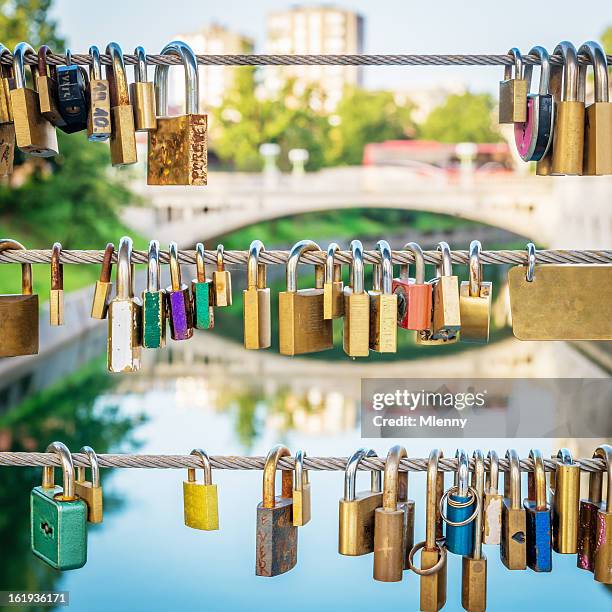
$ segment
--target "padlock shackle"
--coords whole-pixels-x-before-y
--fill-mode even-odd
[[[196,448],[191,451],[190,454],[199,457],[202,462],[203,466],[204,476],[204,484],[209,485],[213,484],[212,479],[212,469],[209,456],[207,452],[200,448]],[[196,482],[196,468],[188,468],[188,482]]]
[[[566,448],[562,448],[558,450],[556,457],[558,459],[558,463],[565,465],[578,465],[574,461],[570,450]]]
[[[206,282],[206,275],[205,252],[205,248],[204,243],[200,242],[196,244],[196,279],[198,283],[202,283]]]
[[[591,472],[589,475],[589,486],[588,497],[589,501],[596,503],[600,503],[602,501],[603,481],[603,473],[599,471],[595,472]],[[597,448],[592,457],[595,458],[599,457]]]
[[[289,255],[286,267],[286,291],[292,293],[297,292],[297,269],[300,257],[307,252],[321,250],[318,244],[311,240],[303,240],[296,243],[292,248]],[[323,265],[316,264],[315,268],[319,270],[319,274],[323,269]]]
[[[99,49],[97,46],[93,45],[89,47],[89,54],[91,58],[89,69],[89,76],[90,80],[102,80],[102,68]]]
[[[47,55],[52,52],[51,48],[47,45],[40,46],[37,54],[38,60],[37,64],[38,76],[52,76],[55,71],[55,67],[47,65]]]
[[[364,293],[364,275],[363,252],[363,246],[360,240],[353,240],[350,244],[350,250],[352,254],[352,263],[350,267],[350,277],[351,275],[350,283],[354,294],[360,294]]]
[[[63,290],[63,266],[60,262],[62,247],[61,243],[55,242],[52,247],[51,262],[50,266],[51,272],[51,280],[50,284],[52,290]]]
[[[529,455],[534,464],[533,471],[528,473],[528,499],[535,502],[536,510],[544,510],[547,508],[546,481],[546,476],[542,453],[539,449],[531,449]]]
[[[401,459],[407,458],[407,452],[404,446],[396,445],[389,449],[385,464],[384,475],[383,500],[383,509],[387,511],[397,511],[399,483],[399,467]]]
[[[421,285],[425,283],[425,265],[423,252],[419,244],[415,242],[409,242],[404,245],[403,250],[407,250],[412,253],[415,261],[415,283]],[[402,264],[400,267],[400,278],[407,280],[409,279],[409,264]]]
[[[309,483],[309,479],[308,472],[304,467],[304,460],[306,456],[306,452],[302,450],[298,450],[295,455],[295,489],[299,491],[303,490],[304,485]]]
[[[482,248],[480,241],[474,240],[470,242],[469,253],[469,261],[468,265],[469,277],[469,297],[479,297],[483,273],[482,265],[480,260],[480,256]]]
[[[74,479],[74,466],[71,454],[68,448],[61,442],[55,441],[48,445],[45,452],[50,453],[54,453],[59,456],[61,463],[63,478],[63,491],[61,497],[61,501],[73,501],[77,498],[75,494]],[[54,485],[54,466],[43,466],[43,488],[52,488]]]
[[[161,271],[159,257],[159,242],[156,240],[151,240],[149,244],[147,263],[147,292],[158,292],[161,288]]]
[[[83,446],[79,451],[79,453],[83,453],[87,455],[90,463],[92,475],[92,487],[100,487],[100,472],[98,459],[94,450],[89,446]],[[81,482],[86,481],[86,468],[80,466],[76,468],[77,472],[76,481]]]
[[[519,49],[514,47],[509,50],[507,54],[512,56],[514,61],[514,78],[512,75],[512,65],[506,64],[504,68],[504,80],[509,80],[512,78],[519,79],[523,78],[524,69],[522,56]]]
[[[129,90],[127,76],[121,47],[115,42],[110,42],[106,48],[106,53],[110,55],[111,65],[106,67],[106,73],[109,84],[110,101],[112,107],[125,106],[130,106]]]
[[[172,41],[161,50],[161,54],[175,55],[181,58],[183,64],[185,75],[185,84],[186,114],[198,114],[199,110],[199,77],[198,72],[197,59],[191,47],[184,42],[180,41]],[[157,65],[155,69],[154,82],[156,100],[157,116],[167,116],[168,108],[168,79],[169,65]]]
[[[342,269],[341,264],[335,264],[335,255],[340,249],[339,245],[334,242],[329,244],[327,249],[324,279],[324,283],[340,282],[342,279]]]
[[[505,456],[509,463],[509,469],[504,476],[504,496],[510,499],[511,507],[513,509],[521,509],[521,487],[520,462],[517,451],[514,449],[508,449]]]
[[[463,497],[467,497],[469,490],[469,460],[467,452],[463,449],[457,449],[455,456],[456,459],[458,459],[457,468],[455,472],[454,481],[455,486],[458,487],[457,491],[457,495]]]
[[[451,251],[450,247],[446,241],[439,242],[437,247],[437,251],[441,251],[442,255],[442,264],[436,264],[436,276],[440,277],[443,276],[452,276],[452,266]]]
[[[478,449],[473,452],[474,468],[472,473],[471,486],[476,492],[477,500],[476,498],[477,507],[482,508],[484,496],[485,476],[485,468],[484,457],[482,451]],[[477,515],[474,521],[474,537],[472,559],[481,559],[482,555],[482,526],[483,514],[482,509]]]
[[[22,273],[22,295],[31,295],[33,292],[33,276],[31,263],[24,263],[21,265]],[[7,250],[26,250],[26,247],[17,241],[9,238],[0,238],[0,252]]]
[[[30,44],[26,42],[19,42],[16,46],[13,52],[13,70],[16,89],[22,89],[26,87],[25,64],[25,56],[28,54],[36,55],[36,52]],[[30,67],[33,76],[36,70],[33,64]],[[36,89],[36,79],[33,77],[33,87]]]
[[[287,456],[291,456],[289,449],[285,446],[280,444],[273,447],[269,452],[266,458],[263,473],[263,499],[262,506],[265,508],[271,508],[275,507],[275,478],[279,459]],[[292,498],[293,494],[293,477],[292,470],[282,470],[282,492],[281,496],[285,498]]]
[[[362,459],[370,457],[378,457],[377,453],[372,449],[364,448],[360,448],[349,457],[345,471],[344,492],[344,501],[355,501],[356,493],[356,476],[359,464]],[[377,493],[381,491],[381,470],[371,470],[371,490]]]
[[[569,41],[562,41],[554,49],[553,55],[561,56],[563,60],[563,88],[562,101],[578,101],[578,97],[579,67],[577,54],[575,46]],[[581,99],[584,101],[584,97]]]
[[[392,253],[389,243],[385,240],[379,240],[376,245],[376,249],[380,255],[381,262],[374,264],[373,277],[373,290],[380,291],[384,294],[390,295],[392,292],[393,270]]]
[[[111,281],[112,259],[115,249],[114,244],[109,242],[106,246],[104,251],[103,258],[99,280],[103,282],[107,283]]]
[[[120,241],[117,259],[116,274],[116,293],[118,298],[125,299],[129,299],[133,297],[133,289],[132,266],[131,257],[132,259],[132,239],[127,236],[123,236]]]
[[[607,103],[609,100],[608,75],[607,68],[607,58],[605,52],[599,43],[595,41],[588,41],[579,46],[578,55],[586,55],[593,67],[594,77],[594,101]],[[581,65],[579,72],[578,99],[585,100],[587,65]]]
[[[438,471],[439,460],[443,457],[443,452],[439,449],[433,449],[430,453],[427,466],[426,497],[426,529],[425,550],[432,551],[437,549],[436,540],[438,505],[438,483],[439,479],[444,477],[442,473]]]
[[[612,512],[612,445],[604,444],[597,447],[593,456],[593,458],[598,458],[602,459],[606,462],[607,470],[607,485],[606,506],[604,512]]]
[[[550,81],[550,74],[551,68],[549,55],[546,49],[541,46],[535,46],[530,50],[529,55],[534,55],[538,57],[540,61],[540,77],[538,89],[538,95],[545,95],[549,93]],[[533,64],[530,64],[525,67],[524,77],[527,82],[527,90],[530,91],[533,71]]]
[[[266,268],[265,264],[259,263],[259,257],[261,252],[266,250],[262,241],[258,240],[255,240],[250,243],[247,265],[247,288],[249,289],[266,288]]]
[[[0,64],[0,77],[5,77],[9,76],[13,66],[6,64]],[[0,59],[5,55],[11,55],[11,50],[1,43],[0,44]]]
[[[147,62],[145,49],[141,46],[137,46],[135,49],[134,54],[136,56],[137,60],[134,66],[134,74],[135,82],[140,82],[145,83],[148,81],[147,66]]]
[[[225,270],[224,253],[224,244],[218,244],[216,250],[216,267],[217,271],[222,272]]]
[[[173,241],[169,243],[169,261],[170,273],[171,289],[173,292],[177,292],[181,290],[182,284],[181,270],[178,258],[178,246],[176,242]]]
[[[489,470],[486,479],[486,492],[490,494],[497,494],[499,490],[499,459],[495,450],[489,450],[487,457],[489,461]]]

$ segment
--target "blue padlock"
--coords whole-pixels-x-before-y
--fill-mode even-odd
[[[476,493],[468,483],[469,469],[468,455],[464,449],[458,449],[456,455],[458,462],[454,486],[448,490],[441,501],[441,515],[443,510],[444,497],[447,499],[446,514],[443,518],[447,524],[446,535],[446,544],[448,551],[458,555],[467,556],[471,555],[474,547],[474,521],[480,511]]]
[[[552,521],[551,508],[547,501],[547,488],[546,477],[543,459],[540,450],[532,449],[529,454],[534,464],[534,470],[528,474],[528,498],[524,500],[524,507],[526,511],[526,557],[528,567],[537,572],[552,572]]]

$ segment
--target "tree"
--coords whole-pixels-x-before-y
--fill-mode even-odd
[[[18,42],[26,41],[36,47],[42,44],[47,44],[57,51],[63,49],[64,41],[56,32],[56,22],[49,19],[48,15],[54,0],[0,0],[0,31],[2,35],[0,41],[12,50]]]
[[[489,142],[497,142],[501,140],[501,136],[493,123],[492,116],[494,102],[489,94],[474,94],[466,91],[466,93],[449,95],[444,103],[436,108],[428,115],[419,132],[419,136],[424,139],[450,143],[467,142],[482,143]]]
[[[601,36],[601,43],[605,50],[607,54],[612,54],[612,25],[609,25],[604,31]]]

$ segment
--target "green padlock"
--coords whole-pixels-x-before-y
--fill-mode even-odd
[[[142,293],[143,311],[143,347],[148,348],[160,348],[165,345],[166,327],[166,302],[163,289],[161,291],[161,275],[159,259],[159,241],[153,240],[149,243],[148,260],[147,289]]]
[[[74,482],[74,468],[71,455],[67,447],[62,442],[54,442],[47,447],[46,451],[58,454],[61,460],[63,475],[63,487],[54,486],[54,467],[46,465],[43,469],[43,479],[42,486],[36,487],[31,491],[31,548],[33,553],[52,567],[61,570],[77,569],[83,567],[87,560],[87,534],[86,530],[87,514],[87,504],[76,496]]]
[[[206,278],[205,261],[204,256],[205,254],[203,242],[196,245],[196,278],[192,280],[192,293],[194,316],[194,326],[199,329],[209,329],[214,327],[214,312],[211,303],[211,287],[212,281]]]

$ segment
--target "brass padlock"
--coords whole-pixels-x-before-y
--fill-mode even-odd
[[[32,269],[31,264],[23,264],[22,265],[22,294],[12,294],[0,295],[0,357],[7,357],[37,354],[39,349],[39,327],[38,296],[33,294]],[[15,240],[9,239],[0,239],[0,252],[7,250],[25,250],[24,246]]]
[[[134,76],[135,80],[130,86],[131,100],[134,112],[134,119],[136,131],[149,131],[157,129],[157,125],[154,83],[148,81],[147,70],[147,62],[145,50],[142,46],[137,46],[134,52],[138,60],[134,66]]]
[[[483,509],[483,518],[484,522],[483,539],[483,544],[499,545],[501,538],[501,520],[503,496],[499,491],[499,462],[497,453],[491,449],[488,454],[489,466],[489,471],[486,478],[486,482]]]
[[[45,157],[56,155],[59,151],[58,147],[56,131],[53,125],[43,117],[40,111],[38,91],[27,87],[25,73],[25,54],[35,54],[34,50],[27,42],[21,42],[15,48],[13,58],[13,67],[15,82],[15,86],[10,92],[10,97],[13,113],[17,145],[21,150],[34,156]],[[30,66],[34,83],[36,70],[34,66]]]
[[[91,313],[91,317],[97,319],[106,319],[109,304],[112,296],[112,283],[111,279],[112,263],[112,259],[114,252],[114,243],[108,243],[105,248],[101,270],[99,279],[96,283],[94,290]]]
[[[603,175],[612,174],[612,104],[609,100],[609,93],[607,63],[606,54],[600,45],[594,41],[588,41],[581,46],[578,53],[587,56],[593,65],[594,77],[594,103],[586,107],[586,116],[584,136],[584,150],[583,175]],[[582,65],[580,69],[578,99],[584,99],[587,66]]]
[[[198,329],[210,329],[214,327],[213,288],[213,281],[206,276],[205,255],[204,243],[196,243],[196,278],[192,280],[191,288],[192,292],[193,310],[193,319],[194,327]]]
[[[137,153],[133,110],[130,103],[127,77],[121,48],[116,42],[110,42],[106,48],[106,53],[110,56],[111,64],[106,66],[106,76],[109,84],[111,111],[111,123],[112,129],[110,140],[111,164],[115,166],[133,164],[137,162]]]
[[[407,458],[407,453],[405,447],[396,444],[389,450],[385,465],[382,507],[375,509],[373,578],[377,581],[392,582],[402,581],[403,576],[403,570],[407,568],[407,557],[414,544],[414,518],[415,504],[413,500],[399,501],[399,484],[400,478],[399,465],[402,458]],[[404,471],[406,484],[407,489],[407,472]]]
[[[551,472],[550,482],[552,515],[553,547],[554,551],[561,554],[577,554],[579,506],[580,496],[580,478],[581,468],[579,463],[574,461],[570,451],[563,447],[557,452],[555,467],[555,472]]]
[[[382,505],[381,478],[381,472],[377,470],[371,471],[371,490],[356,493],[356,477],[358,466],[361,460],[370,457],[378,457],[373,449],[360,448],[348,459],[345,473],[344,496],[339,503],[339,553],[348,556],[359,556],[373,552],[374,544],[375,510]]]
[[[132,249],[132,239],[126,236],[120,239],[117,261],[116,272],[116,297],[109,303],[108,318],[108,370],[112,372],[132,372],[140,369],[141,359],[142,331],[142,305],[140,300],[134,296],[134,276],[133,265],[131,261]]]
[[[440,511],[440,504],[444,487],[444,473],[438,470],[439,459],[443,457],[442,451],[434,448],[430,453],[428,461],[427,472],[426,507],[426,540],[414,545],[409,554],[409,568],[420,576],[420,610],[427,612],[436,612],[444,607],[446,601],[447,573],[447,553],[442,534],[438,530]],[[417,567],[414,562],[414,555],[422,548],[421,559],[421,568]]]
[[[350,267],[350,284],[344,288],[345,312],[343,330],[343,348],[345,353],[351,357],[369,356],[370,316],[370,297],[364,290],[363,246],[359,240],[353,240],[350,245],[352,256],[352,263]]]
[[[563,56],[564,64],[562,71],[563,91],[561,99],[555,100],[555,117],[552,148],[551,174],[556,175],[582,175],[583,165],[585,109],[585,97],[579,98],[579,68],[576,50],[573,44],[568,41],[563,41],[555,47],[554,54]],[[561,67],[552,69],[561,72]]]
[[[91,60],[89,71],[89,106],[87,118],[87,133],[89,141],[101,142],[106,141],[112,136],[111,113],[110,84],[108,80],[102,78],[102,70],[99,50],[97,46],[93,45],[89,49]]]
[[[56,70],[55,66],[48,66],[46,60],[47,56],[51,51],[50,47],[46,45],[42,45],[38,51],[38,73],[36,77],[36,88],[38,92],[39,98],[40,111],[44,118],[50,122],[55,126],[65,126],[66,123],[59,110],[57,99],[57,86]]]
[[[480,262],[481,244],[477,239],[470,243],[468,269],[470,280],[461,282],[459,302],[460,310],[461,334],[461,342],[487,343],[489,339],[492,293],[492,283],[483,281],[483,268]]]
[[[528,84],[523,75],[523,61],[520,51],[516,48],[512,48],[507,52],[514,58],[514,78],[512,75],[512,65],[505,65],[504,70],[504,80],[499,83],[499,124],[525,122],[527,118],[527,102]]]
[[[304,526],[311,520],[311,488],[309,480],[308,471],[304,467],[304,459],[306,455],[305,451],[297,450],[295,457],[295,472],[294,485],[292,494],[293,502],[293,526]]]
[[[605,474],[607,481],[606,501],[597,511],[596,526],[596,535],[594,554],[594,579],[598,582],[609,585],[612,584],[612,446],[607,444],[602,444],[596,450],[594,456],[605,460],[606,468]]]
[[[11,78],[11,67],[6,64],[0,64],[0,177],[5,177],[11,175],[13,171],[14,156],[15,148],[15,129],[13,121],[13,115],[10,97],[10,93],[9,82]],[[10,50],[0,43],[0,58],[6,54],[10,56]]]
[[[94,450],[88,446],[83,446],[79,452],[87,455],[90,463],[92,477],[90,482],[86,480],[86,468],[80,466],[76,468],[75,489],[75,494],[87,504],[87,521],[90,523],[103,523],[103,493],[100,481],[100,473],[98,459]]]
[[[336,264],[334,260],[335,254],[339,251],[339,247],[337,243],[331,243],[328,247],[327,251],[324,281],[324,319],[335,319],[344,316],[344,300],[343,291],[342,268],[341,264]]]
[[[598,537],[598,512],[603,506],[602,496],[603,480],[603,473],[599,471],[589,473],[589,480],[588,495],[586,499],[581,499],[579,505],[578,535],[577,548],[577,567],[581,569],[593,572],[595,560],[594,555]],[[593,453],[593,458],[599,458],[601,451],[597,450]]]
[[[324,293],[323,286],[323,264],[315,264],[315,288],[303,289],[298,289],[297,276],[297,269],[299,260],[304,253],[312,251],[320,251],[319,247],[314,241],[304,240],[295,244],[291,250],[287,263],[286,272],[286,290],[279,293],[279,337],[280,353],[286,355],[294,355],[321,351],[333,348],[333,332],[332,321],[324,319],[323,312]]]
[[[63,278],[63,265],[60,261],[62,246],[57,242],[53,244],[51,260],[51,277],[50,300],[49,313],[50,311],[50,326],[62,326],[64,323],[64,301]]]
[[[266,265],[259,262],[260,253],[266,249],[260,240],[255,240],[250,244],[247,268],[247,289],[243,290],[243,302],[244,314],[243,318],[244,336],[244,345],[246,349],[262,349],[269,348],[271,344],[271,323],[270,300],[270,289],[266,287]]]
[[[10,90],[14,84],[14,77],[11,64],[0,63],[0,124],[11,123],[13,122],[13,113],[10,98]],[[0,59],[5,55],[11,57],[11,53],[9,49],[0,43]]]
[[[504,496],[502,508],[502,522],[500,554],[503,563],[509,570],[526,570],[526,512],[521,501],[521,485],[520,464],[517,452],[513,448],[506,451],[506,458],[509,462],[509,471],[504,474]]]
[[[370,314],[369,349],[383,353],[397,353],[397,331],[398,297],[392,290],[393,276],[393,266],[391,249],[387,241],[379,240],[375,249],[380,253],[381,263],[374,265],[373,280],[373,290],[368,291],[370,307]]]
[[[203,482],[197,481],[195,468],[188,468],[188,478],[183,483],[184,522],[187,527],[206,531],[219,529],[218,506],[218,496],[217,485],[212,483],[212,470],[208,454],[203,449],[193,449],[190,454],[199,457],[203,464],[204,472]]]
[[[225,269],[224,258],[224,246],[220,243],[217,247],[216,258],[216,270],[213,271],[212,282],[213,280],[213,304],[217,307],[228,307],[232,305],[232,294],[231,273]]]
[[[157,129],[149,133],[147,185],[182,185],[201,186],[207,184],[207,115],[199,113],[199,84],[197,60],[193,51],[185,42],[173,41],[162,49],[161,54],[178,55],[181,59],[185,70],[186,94],[186,115],[167,117],[168,75],[169,65],[156,65],[154,78],[157,114]]]

